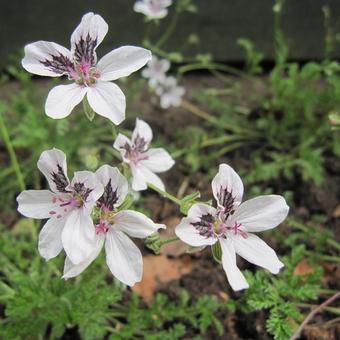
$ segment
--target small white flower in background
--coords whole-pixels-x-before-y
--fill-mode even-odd
[[[118,207],[122,204],[128,192],[128,182],[118,169],[104,165],[95,172],[99,180],[104,187],[104,193],[97,203],[97,208],[101,209],[100,218],[96,227],[96,247],[88,258],[82,262],[76,265],[67,257],[65,261],[64,272],[63,278],[67,279],[78,275],[87,268],[98,255],[105,244],[106,260],[108,266],[113,275],[122,282],[127,285],[132,286],[137,282],[141,281],[143,269],[143,262],[142,255],[139,249],[130,239],[127,235],[136,238],[145,238],[161,228],[165,228],[165,225],[156,224],[150,219],[141,213],[129,210],[118,211]]]
[[[69,79],[73,80],[73,84],[56,86],[50,91],[46,101],[45,108],[46,113],[50,118],[59,119],[68,116],[76,105],[80,103],[86,94],[89,105],[96,113],[111,120],[115,124],[120,124],[125,118],[126,103],[124,94],[118,86],[111,81],[127,76],[144,66],[151,58],[151,52],[143,48],[132,46],[124,46],[111,51],[97,62],[96,48],[101,43],[108,31],[108,25],[101,16],[88,12],[82,19],[80,23],[71,36],[71,50],[53,42],[43,41],[34,42],[25,46],[25,54],[22,64],[27,71],[38,75],[56,77],[67,75]]]
[[[237,173],[229,166],[221,163],[218,173],[212,181],[212,190],[217,203],[217,208],[204,204],[194,204],[190,209],[187,217],[183,218],[175,230],[176,235],[187,244],[198,247],[212,245],[219,241],[222,252],[222,264],[230,284],[235,291],[250,287],[236,264],[236,253],[249,262],[267,269],[276,275],[284,264],[279,260],[274,250],[252,232],[258,232],[274,228],[286,218],[289,209],[283,197],[278,195],[266,195],[257,197],[241,203],[243,194],[243,183]]]
[[[150,126],[145,122],[137,118],[136,121],[136,126],[133,132],[131,140],[125,136],[121,134],[118,135],[113,146],[120,152],[125,163],[129,164],[133,178],[132,181],[132,189],[136,191],[145,190],[147,189],[147,183],[150,183],[164,191],[164,185],[161,179],[155,174],[167,171],[174,165],[174,161],[167,151],[162,148],[154,148],[148,149],[153,136]]]
[[[167,16],[168,12],[167,6],[168,7],[172,4],[172,0],[139,0],[141,1],[137,1],[134,5],[134,11],[140,13],[144,14],[147,18],[151,20],[156,19],[161,19]]]
[[[185,93],[185,88],[181,86],[180,87],[177,83],[176,77],[170,76],[164,79],[156,88],[155,92],[160,98],[160,106],[164,109],[166,109],[172,106],[177,107],[181,104],[182,98],[182,97]]]
[[[102,196],[104,189],[103,185],[99,182],[95,174],[89,171],[83,171],[75,172],[73,180],[70,183],[67,174],[66,155],[58,149],[53,149],[42,152],[37,164],[39,169],[47,179],[51,190],[27,190],[22,192],[17,198],[19,212],[27,217],[38,219],[49,219],[43,227],[39,235],[39,242],[38,247],[40,255],[48,260],[57,256],[63,248],[73,263],[79,263],[85,259],[92,253],[95,242],[95,229],[90,214],[98,198]]]
[[[142,76],[145,78],[149,79],[149,86],[152,88],[156,87],[159,84],[163,82],[166,78],[166,73],[170,68],[170,63],[168,60],[164,59],[159,59],[154,55],[153,55],[151,60],[147,63],[147,67],[142,70]]]

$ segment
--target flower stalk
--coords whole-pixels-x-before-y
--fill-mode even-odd
[[[11,160],[12,166],[16,174],[18,185],[21,191],[25,190],[26,186],[25,185],[24,178],[20,168],[14,148],[10,139],[10,138],[3,116],[3,106],[1,106],[0,111],[0,130],[4,143],[6,147]]]

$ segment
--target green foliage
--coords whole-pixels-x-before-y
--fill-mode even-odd
[[[13,339],[60,338],[67,329],[76,327],[82,339],[100,339],[110,334],[112,339],[130,339],[143,337],[149,339],[181,339],[187,332],[187,327],[202,335],[212,326],[220,336],[224,331],[223,325],[216,314],[229,309],[229,305],[218,301],[216,297],[204,295],[196,303],[192,303],[189,295],[186,291],[182,291],[178,302],[171,301],[165,294],[156,294],[154,303],[147,309],[137,295],[133,294],[130,299],[124,295],[124,287],[112,280],[102,258],[97,260],[79,277],[67,281],[61,280],[62,256],[45,263],[37,253],[35,243],[26,235],[15,236],[8,232],[4,232],[1,226],[0,245],[2,252],[0,259],[0,273],[1,277],[0,292],[0,303],[5,304],[5,317],[1,319],[0,338]],[[33,226],[26,219],[22,227]]]
[[[248,73],[254,75],[262,73],[262,68],[260,64],[263,59],[263,55],[261,52],[257,52],[254,47],[253,43],[249,40],[244,38],[239,38],[237,42],[239,46],[241,46],[244,50],[246,54],[246,69]]]
[[[250,287],[246,292],[239,303],[245,311],[252,312],[250,311],[268,310],[269,314],[266,325],[269,333],[273,335],[275,339],[282,340],[288,339],[292,335],[295,328],[302,322],[303,318],[298,307],[299,303],[305,302],[309,300],[315,300],[318,296],[321,287],[322,269],[315,263],[313,264],[314,272],[307,275],[296,275],[294,271],[297,265],[301,260],[306,259],[308,253],[304,245],[296,245],[292,250],[290,256],[285,256],[283,259],[285,266],[284,270],[276,277],[264,271],[258,271],[254,274],[248,271],[245,274]]]

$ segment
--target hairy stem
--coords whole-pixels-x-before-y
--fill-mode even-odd
[[[178,199],[174,196],[160,189],[154,185],[150,183],[147,183],[148,187],[160,194],[162,197],[167,198],[173,202],[178,205],[181,205],[181,200]]]

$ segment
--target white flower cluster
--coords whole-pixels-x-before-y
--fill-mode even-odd
[[[117,168],[106,165],[101,166],[95,173],[88,171],[75,172],[73,179],[69,181],[67,173],[66,157],[64,153],[56,148],[42,153],[38,161],[38,167],[49,183],[50,190],[26,190],[17,197],[18,211],[25,216],[38,219],[48,219],[40,232],[38,249],[41,256],[48,260],[57,256],[64,248],[66,255],[63,278],[67,279],[79,275],[98,255],[105,244],[105,248],[107,265],[114,276],[124,283],[131,286],[142,279],[142,254],[128,236],[136,238],[145,238],[165,226],[158,224],[139,212],[124,209],[122,205],[129,191],[128,181]]]
[[[149,85],[155,92],[159,96],[160,100],[160,105],[164,110],[172,106],[177,107],[181,104],[182,98],[185,93],[185,88],[178,85],[176,78],[172,76],[167,76],[166,73],[170,68],[170,62],[165,59],[159,59],[153,55],[151,60],[147,63],[147,67],[143,69],[142,73],[143,77],[149,79]]]
[[[69,182],[65,154],[57,148],[42,152],[37,165],[49,184],[50,190],[25,190],[17,197],[18,211],[25,216],[38,219],[48,219],[39,235],[39,253],[47,260],[55,257],[64,249],[66,256],[63,278],[75,277],[87,268],[105,246],[106,262],[113,275],[122,282],[131,286],[142,279],[143,263],[141,252],[128,236],[136,238],[146,238],[165,226],[154,222],[141,213],[126,208],[125,200],[130,190],[138,191],[147,189],[148,184],[164,191],[164,185],[158,174],[168,170],[176,163],[164,148],[149,148],[153,135],[150,125],[138,118],[131,139],[120,133],[112,146],[120,152],[123,168],[130,168],[131,185],[116,167],[103,165],[95,173],[88,171],[75,172],[73,179]],[[109,119],[116,125],[125,120],[125,96],[113,80],[126,76],[148,64],[141,74],[149,80],[149,84],[160,97],[161,107],[179,106],[185,89],[178,85],[176,79],[166,74],[170,67],[170,61],[151,56],[151,52],[140,47],[126,46],[113,50],[97,62],[96,49],[107,33],[108,26],[101,16],[89,12],[83,18],[71,37],[71,51],[53,42],[40,41],[27,45],[22,65],[28,71],[35,74],[54,77],[65,75],[74,82],[69,85],[59,85],[51,90],[46,101],[46,114],[53,118],[63,118],[70,114],[73,109],[86,95],[89,104],[95,112]],[[261,196],[241,203],[243,194],[243,183],[235,171],[223,163],[212,182],[212,191],[217,203],[217,208],[201,203],[194,203],[176,228],[175,233],[183,242],[196,247],[220,247],[222,264],[232,288],[238,290],[247,288],[248,284],[236,264],[236,254],[276,274],[283,265],[270,247],[253,233],[274,228],[286,218],[289,209],[283,197],[276,195]],[[136,2],[135,9],[151,17],[165,17],[170,0],[145,0]]]

